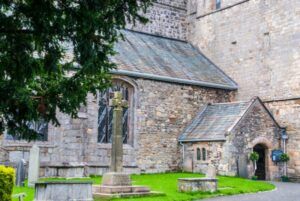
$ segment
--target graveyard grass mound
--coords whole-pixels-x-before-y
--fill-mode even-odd
[[[134,185],[139,185],[148,186],[153,191],[157,191],[162,192],[166,196],[154,197],[127,198],[117,199],[113,199],[119,201],[154,201],[158,200],[163,201],[170,201],[168,200],[178,201],[200,199],[218,196],[239,194],[273,190],[275,187],[274,185],[267,182],[261,181],[255,181],[242,178],[234,177],[218,176],[218,191],[214,193],[205,192],[189,193],[182,193],[178,192],[177,185],[177,178],[183,178],[204,177],[204,175],[193,173],[164,173],[160,174],[155,174],[133,175],[131,177]],[[14,187],[14,194],[21,193],[26,193],[25,201],[32,201],[34,198],[34,189],[26,186],[24,187]],[[91,178],[71,179],[74,180],[87,181],[91,181],[95,184],[101,184],[101,177],[97,176],[91,176]],[[54,181],[69,180],[64,178],[46,178],[40,180],[44,181]],[[104,199],[95,199],[95,201],[101,201]],[[17,199],[13,199],[13,201],[18,201]]]

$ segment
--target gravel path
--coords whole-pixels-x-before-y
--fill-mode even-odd
[[[267,192],[262,192],[254,194],[249,194],[232,196],[216,197],[217,198],[203,199],[206,201],[300,201],[300,183],[289,183],[275,182],[271,182],[277,187],[275,190]]]

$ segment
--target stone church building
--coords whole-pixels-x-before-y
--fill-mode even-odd
[[[196,172],[205,172],[207,165],[211,163],[216,166],[219,174],[226,175],[239,175],[245,177],[256,175],[262,179],[278,179],[283,173],[282,164],[273,162],[270,157],[272,150],[285,149],[291,158],[288,164],[288,176],[296,180],[300,175],[300,147],[298,142],[300,138],[300,67],[299,45],[300,41],[300,15],[298,2],[291,0],[284,1],[260,0],[157,0],[146,14],[151,22],[146,25],[129,25],[123,32],[126,40],[118,42],[115,47],[118,54],[112,58],[119,68],[113,71],[113,87],[95,97],[90,94],[87,98],[87,106],[81,108],[76,120],[64,114],[59,114],[60,128],[38,122],[32,125],[40,132],[39,141],[29,143],[20,139],[15,139],[6,133],[0,137],[0,163],[14,165],[22,158],[28,160],[30,147],[35,143],[40,147],[40,176],[59,176],[76,177],[107,173],[110,159],[112,124],[112,108],[107,105],[113,91],[121,91],[130,106],[123,113],[124,169],[131,173],[150,173],[185,170]],[[257,151],[261,157],[256,171],[248,157],[252,151]],[[289,137],[286,146],[281,137],[286,129]]]

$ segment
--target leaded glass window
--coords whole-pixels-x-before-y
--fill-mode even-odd
[[[206,160],[206,156],[207,152],[206,154],[206,149],[204,148],[202,148],[202,160],[205,161]]]
[[[111,143],[112,139],[112,132],[113,124],[112,126],[113,114],[113,107],[109,106],[109,100],[112,99],[115,91],[119,91],[122,93],[123,99],[127,100],[129,104],[129,108],[124,108],[123,113],[123,122],[122,120],[123,128],[123,143],[128,143],[129,135],[129,115],[131,99],[132,91],[132,87],[126,83],[121,81],[115,81],[113,86],[106,90],[107,91],[101,92],[99,94],[99,104],[98,125],[98,142],[101,143]]]
[[[197,148],[197,154],[196,152],[197,156],[197,160],[201,160],[201,152],[200,148]]]
[[[31,122],[29,122],[28,125],[29,128],[37,132],[38,133],[36,141],[47,141],[48,139],[48,123],[43,120],[39,120],[41,121]],[[13,136],[8,133],[6,135],[6,139],[9,140],[23,140],[18,136]]]
[[[216,0],[216,9],[220,9],[221,7],[221,0]]]

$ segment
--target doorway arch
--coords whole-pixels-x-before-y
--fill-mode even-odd
[[[267,162],[266,158],[267,148],[264,144],[257,144],[253,147],[253,151],[259,154],[259,158],[256,165],[256,169],[254,175],[257,176],[258,180],[266,180],[267,167],[266,166]]]

